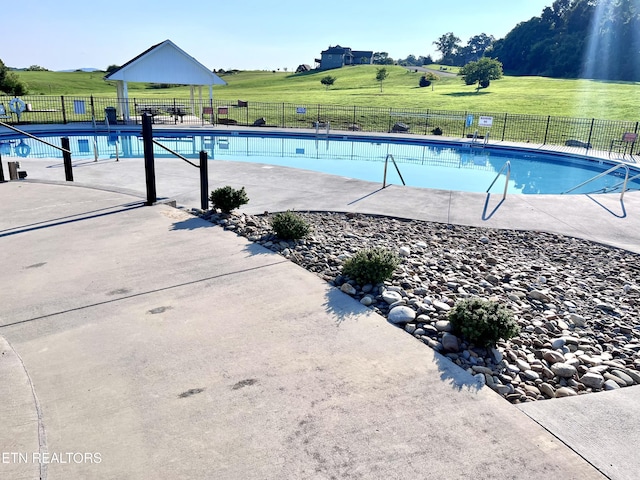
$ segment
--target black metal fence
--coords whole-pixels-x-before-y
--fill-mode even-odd
[[[516,114],[476,111],[450,111],[430,109],[402,109],[350,106],[256,102],[220,100],[204,100],[165,98],[130,98],[126,101],[113,98],[56,96],[26,96],[19,99],[0,95],[0,121],[12,124],[35,124],[104,122],[124,124],[140,124],[142,113],[151,113],[155,123],[203,125],[230,125],[293,128],[325,128],[329,123],[331,130],[374,132],[398,132],[422,135],[443,135],[449,137],[469,137],[476,133],[481,137],[490,136],[491,140],[588,148],[598,150],[640,154],[640,146],[638,141],[639,122]]]

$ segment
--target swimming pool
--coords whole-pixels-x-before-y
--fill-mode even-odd
[[[197,158],[201,150],[207,151],[211,161],[232,161],[268,164],[316,171],[374,182],[382,182],[386,158],[392,155],[407,186],[475,192],[485,192],[505,163],[510,161],[510,179],[507,191],[512,194],[560,194],[612,167],[617,163],[561,154],[545,154],[532,151],[507,148],[486,147],[459,142],[447,143],[430,143],[426,140],[406,142],[381,140],[374,137],[359,138],[346,136],[276,135],[245,134],[236,132],[210,134],[199,132],[177,132],[156,130],[153,137],[162,144],[188,158]],[[144,155],[142,137],[136,133],[114,132],[107,134],[91,134],[76,132],[64,134],[70,137],[73,161],[100,158],[141,159]],[[58,150],[29,138],[3,137],[0,141],[0,155],[35,159],[58,159],[63,156]],[[620,191],[625,170],[619,169],[571,193],[613,192]],[[401,179],[390,161],[387,170],[387,183],[401,184]],[[174,156],[155,146],[155,157],[159,162]],[[640,178],[629,181],[628,189],[640,190]],[[40,137],[56,145],[60,144],[60,136]],[[502,191],[505,186],[503,176],[491,191]],[[640,170],[631,166],[631,177],[639,176]]]

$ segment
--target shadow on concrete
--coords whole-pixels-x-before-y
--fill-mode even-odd
[[[202,228],[218,227],[219,226],[212,223],[202,219],[198,217],[194,217],[189,219],[173,223],[169,231],[186,230],[194,230]]]
[[[329,313],[338,325],[346,321],[357,320],[358,316],[364,313],[370,313],[368,309],[360,304],[353,298],[345,293],[334,287],[329,289],[326,295],[326,301],[323,305],[327,313]]]
[[[490,193],[487,193],[483,210],[482,216],[482,220],[485,221],[489,220],[494,215],[504,202],[505,201],[505,197],[502,198],[499,203],[495,206],[491,212],[487,213],[489,207],[489,203],[491,195]]]
[[[466,371],[454,363],[448,358],[434,351],[434,362],[437,366],[440,373],[440,378],[444,383],[448,385],[453,389],[459,391],[463,390],[473,392],[478,392],[483,386],[479,381]],[[425,344],[425,348],[428,348]]]
[[[605,205],[594,198],[591,195],[587,194],[587,198],[588,198],[610,214],[618,218],[626,218],[627,215],[626,210],[623,199],[619,200],[621,208],[621,213],[619,214],[615,213],[614,211],[607,207]]]
[[[425,354],[433,352],[433,361],[439,371],[442,382],[446,384],[454,390],[461,391],[478,392],[484,385],[466,371],[446,357],[433,350],[427,345],[422,346],[426,349]],[[325,309],[334,319],[338,326],[344,322],[351,321],[356,321],[364,314],[373,314],[372,310],[359,304],[355,299],[336,288],[331,288],[326,295]],[[379,319],[385,323],[385,328],[393,328],[404,329],[389,323],[383,316]],[[404,333],[407,337],[407,341],[413,340],[408,333]]]
[[[133,202],[125,204],[77,214],[70,216],[58,218],[11,228],[0,231],[0,238],[28,232],[87,220],[116,214],[146,206],[143,202]],[[97,212],[104,212],[102,213],[95,213]]]
[[[384,188],[382,187],[375,190],[370,193],[352,201],[347,204],[348,205],[352,205],[361,201],[383,190]]]
[[[98,159],[98,161],[92,160],[87,160],[77,161],[72,163],[72,167],[77,168],[75,167],[96,166],[106,163],[114,163],[118,161],[115,159],[108,159],[102,158],[104,159]],[[44,168],[64,168],[64,163],[54,163],[56,164],[49,165]]]

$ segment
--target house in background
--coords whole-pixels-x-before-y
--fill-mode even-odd
[[[355,51],[348,47],[342,47],[339,45],[332,47],[331,46],[326,50],[321,52],[321,56],[319,69],[324,70],[340,68],[346,65],[354,65],[371,64],[373,57],[373,51]]]

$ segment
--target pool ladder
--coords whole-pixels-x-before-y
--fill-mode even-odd
[[[387,168],[389,159],[390,157],[396,170],[401,180],[403,185],[406,186],[406,184],[399,169],[395,160],[392,154],[387,154],[386,158],[385,159],[384,171],[383,182],[383,188],[386,188]]]
[[[471,143],[471,147],[475,147],[474,146],[482,148],[486,147],[488,143],[489,139],[490,132],[488,130],[486,133],[482,142],[479,142],[478,135],[478,131],[476,130],[473,135]]]
[[[628,166],[624,163],[619,163],[604,172],[597,175],[562,193],[562,194],[566,194],[571,192],[575,190],[609,174],[621,168],[625,169],[625,176],[623,181],[618,183],[611,188],[616,189],[621,186],[622,186],[620,198],[620,202],[623,200],[624,194],[627,190],[627,185],[629,180],[640,178],[640,174],[635,175],[630,178],[630,171]]]
[[[502,199],[504,200],[506,198],[508,187],[508,183],[510,179],[511,170],[511,166],[510,161],[506,161],[505,163],[499,171],[494,179],[486,191],[486,193],[489,193],[491,189],[506,168],[506,175],[503,195]]]

